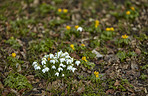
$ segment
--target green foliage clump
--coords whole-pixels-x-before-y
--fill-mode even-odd
[[[26,88],[32,89],[32,86],[28,81],[26,77],[18,73],[11,73],[7,76],[8,77],[4,79],[4,82],[5,86],[9,86],[10,88],[14,88],[20,90]]]
[[[120,51],[116,54],[117,56],[121,61],[122,63],[124,60],[125,59],[128,57],[138,56],[137,55],[134,51],[132,52],[130,52],[126,53],[125,51],[121,52],[123,51]]]
[[[5,42],[5,43],[10,44],[12,48],[17,49],[21,47],[21,46],[18,42],[14,37],[12,37],[6,41]]]
[[[29,46],[29,50],[31,50],[31,51],[36,53],[37,51],[40,52],[49,52],[49,48],[51,48],[53,44],[53,41],[52,40],[48,38],[49,39],[41,40],[40,42],[38,41],[30,42]]]

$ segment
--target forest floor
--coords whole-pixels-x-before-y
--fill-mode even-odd
[[[0,95],[3,96],[74,96],[148,96],[148,0],[1,0],[0,3]],[[66,65],[66,69],[64,65],[60,65],[62,61],[60,58],[66,60],[62,62]],[[57,57],[62,55],[69,54],[69,57]],[[52,54],[55,56],[53,60]],[[57,67],[54,69],[54,65]],[[64,59],[65,58],[71,58],[69,59]]]

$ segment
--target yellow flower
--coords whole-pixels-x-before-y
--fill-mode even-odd
[[[109,29],[112,31],[114,31],[114,28],[112,27]]]
[[[95,28],[97,28],[99,24],[99,20],[96,20],[95,23]]]
[[[75,29],[78,29],[80,27],[77,25],[76,24]]]
[[[61,10],[59,7],[58,12],[62,12],[62,8]]]
[[[126,11],[126,14],[129,15],[130,15],[130,11]]]
[[[110,28],[106,28],[106,31],[110,31]]]
[[[94,73],[97,79],[98,76],[99,78],[99,72],[97,72],[95,71]]]
[[[67,9],[63,9],[63,12],[66,13],[69,11]]]
[[[70,47],[74,50],[75,49],[73,44],[71,44]]]
[[[81,46],[85,47],[85,44],[81,44]]]
[[[97,20],[96,19],[95,24],[98,24],[99,26],[99,20]]]
[[[48,62],[50,59],[51,58],[48,58]]]
[[[135,8],[133,7],[131,7],[131,10],[135,11]]]
[[[12,57],[16,57],[16,53],[12,53]]]
[[[72,28],[70,26],[66,26],[66,29],[69,30]]]
[[[129,37],[125,34],[126,35],[122,35],[122,38],[125,39]]]
[[[86,63],[87,61],[85,56],[81,58],[83,59],[81,60],[84,60]]]
[[[100,75],[96,75],[96,78],[100,77],[98,76]]]
[[[97,26],[99,25],[95,24],[95,28],[99,27]]]
[[[94,74],[97,75],[100,73],[95,71]]]

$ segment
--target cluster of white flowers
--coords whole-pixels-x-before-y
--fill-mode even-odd
[[[48,72],[55,76],[63,76],[61,77],[65,76],[66,72],[67,74],[68,72],[69,71],[74,73],[77,68],[73,67],[76,66],[74,65],[79,66],[80,62],[81,61],[75,60],[71,57],[70,57],[68,52],[65,52],[65,53],[61,51],[58,52],[54,54],[56,55],[52,54],[46,55],[41,59],[41,65],[37,64],[39,63],[35,61],[32,65],[34,66],[35,70],[40,70],[44,73]]]

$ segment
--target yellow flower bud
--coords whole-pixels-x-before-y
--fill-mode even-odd
[[[62,8],[61,10],[59,7],[58,12],[62,12]]]
[[[122,38],[125,39],[129,37],[125,34],[126,35],[122,35]]]
[[[112,27],[109,29],[112,31],[114,31],[114,28]]]
[[[12,53],[12,57],[16,57],[16,53]]]
[[[80,45],[84,47],[85,45],[86,44],[82,44]]]
[[[127,11],[126,14],[129,15],[130,15],[130,11]]]
[[[66,26],[66,29],[69,30],[72,28],[70,26]]]
[[[87,61],[85,56],[81,58],[83,59],[81,60],[84,60],[86,63]]]
[[[110,31],[110,28],[106,28],[106,31]]]
[[[78,29],[80,27],[77,25],[76,24],[75,29]]]
[[[69,11],[67,9],[63,9],[63,12],[66,13]]]
[[[131,7],[131,10],[135,11],[135,8],[133,7]]]
[[[74,51],[74,45],[72,44],[70,46]]]

